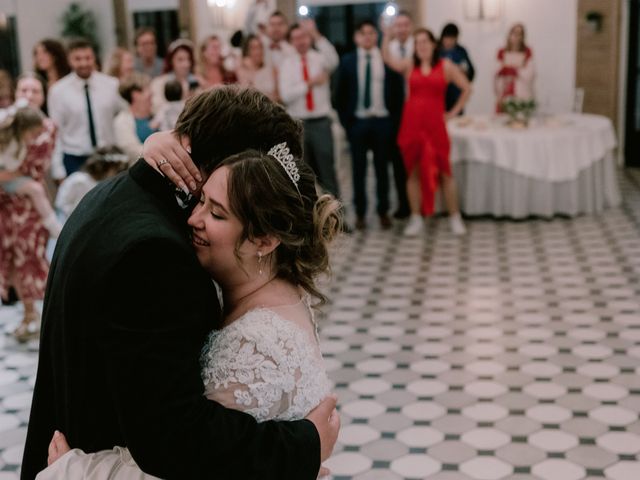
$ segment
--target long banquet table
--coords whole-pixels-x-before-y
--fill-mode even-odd
[[[603,116],[587,114],[569,114],[533,119],[528,127],[519,129],[508,126],[503,116],[477,116],[459,117],[448,122],[448,128],[451,140],[451,162],[459,193],[461,208],[466,215],[490,215],[498,217],[523,218],[534,216],[575,215],[597,213],[620,204],[621,198],[616,176],[616,135],[611,121]]]

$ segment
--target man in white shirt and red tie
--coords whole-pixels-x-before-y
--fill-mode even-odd
[[[68,60],[73,71],[54,84],[49,91],[48,102],[48,110],[50,117],[58,127],[58,145],[52,163],[57,164],[63,163],[67,176],[78,170],[97,147],[111,145],[115,142],[113,123],[116,115],[124,106],[123,102],[118,93],[118,79],[96,71],[96,58],[93,46],[88,40],[81,39],[70,42],[68,49]]]
[[[329,82],[331,73],[337,66],[339,58],[332,44],[324,37],[320,35],[315,40],[316,50],[312,48],[313,39],[309,29],[314,26],[295,24],[289,29],[288,40],[295,50],[295,53],[286,58],[280,67],[279,88],[281,98],[289,114],[293,117],[302,120],[304,124],[304,158],[316,174],[318,182],[323,189],[339,199],[339,188],[336,178],[334,152],[334,143],[331,125],[331,96]]]

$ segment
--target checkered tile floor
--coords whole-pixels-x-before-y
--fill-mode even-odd
[[[591,479],[640,480],[640,173],[627,171],[619,175],[626,204],[599,216],[549,220],[511,221],[475,220],[467,222],[469,234],[461,239],[451,235],[445,218],[432,219],[423,238],[407,239],[400,236],[401,224],[386,233],[373,226],[366,234],[356,233],[338,245],[330,291],[333,301],[321,320],[322,346],[330,376],[339,396],[343,426],[335,453],[328,463],[336,479],[514,479]],[[9,337],[0,335],[0,480],[17,478],[35,368],[37,345],[19,346]],[[21,316],[15,308],[0,308],[0,328],[10,331]]]

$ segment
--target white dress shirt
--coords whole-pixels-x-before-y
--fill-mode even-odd
[[[132,165],[140,158],[142,151],[142,143],[137,135],[135,118],[129,108],[120,112],[114,119],[114,126],[115,142],[118,147],[122,149],[129,158],[129,164]]]
[[[397,59],[406,58],[411,58],[414,52],[414,40],[413,36],[409,36],[405,42],[401,42],[398,38],[392,40],[389,44],[389,52],[392,57]],[[404,57],[403,54],[402,47],[404,47]]]
[[[281,66],[284,60],[288,56],[293,55],[297,52],[289,43],[284,40],[277,43],[277,47],[272,48],[274,43],[267,35],[261,35],[261,39],[264,47],[264,59],[265,65],[275,67],[277,70]]]
[[[326,37],[322,36],[316,40],[315,40],[313,48],[322,55],[325,63],[325,67],[330,74],[338,67],[340,59],[335,47]]]
[[[76,171],[62,181],[58,189],[55,200],[55,208],[63,215],[63,220],[67,219],[82,199],[92,188],[96,186],[98,182],[87,173],[83,171]]]
[[[357,49],[358,65],[358,100],[355,114],[358,118],[381,117],[385,117],[389,115],[385,102],[384,95],[385,72],[384,68],[384,64],[380,50],[375,47],[368,51],[360,48]],[[366,57],[367,53],[371,55],[371,104],[369,108],[365,109],[364,104]]]
[[[125,103],[118,93],[118,79],[98,72],[94,72],[87,80],[82,79],[74,73],[70,73],[54,84],[49,91],[48,104],[49,117],[56,123],[59,132],[60,152],[75,155],[90,155],[94,149],[91,143],[87,106],[84,85],[88,82],[92,109],[92,114],[97,143],[96,147],[113,145],[115,141],[113,121],[118,112],[122,109]]]
[[[313,101],[313,110],[307,110],[307,98],[308,86],[304,79],[303,72],[302,55],[297,53],[288,57],[281,66],[279,77],[279,92],[289,114],[295,118],[304,119],[317,118],[329,116],[331,111],[329,80],[321,85],[315,85],[311,90]],[[320,52],[310,49],[306,55],[307,68],[310,80],[324,72],[330,73],[325,58]]]

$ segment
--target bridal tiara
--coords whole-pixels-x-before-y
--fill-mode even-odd
[[[298,183],[300,176],[298,168],[295,162],[294,157],[290,152],[290,150],[285,141],[272,147],[267,154],[275,158],[284,169],[287,174],[300,194]]]

